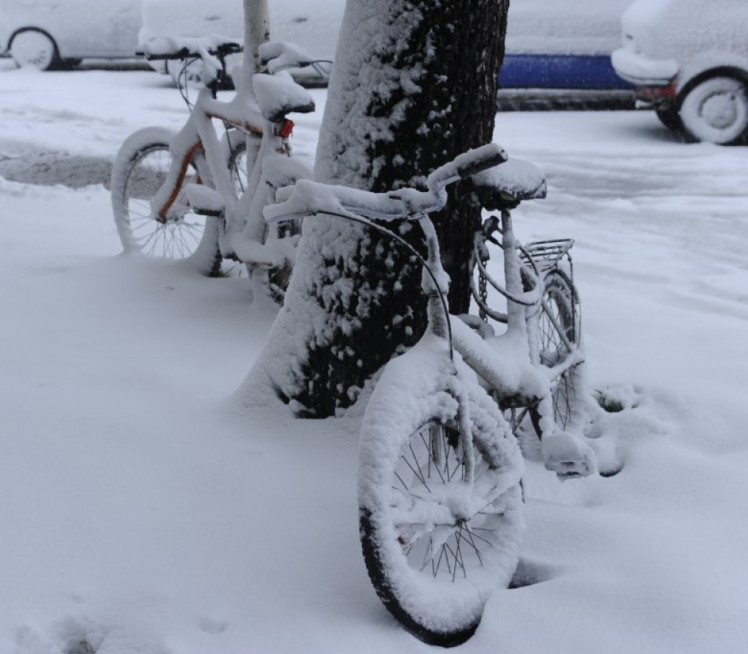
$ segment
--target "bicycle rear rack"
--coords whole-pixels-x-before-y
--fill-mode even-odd
[[[569,277],[573,282],[573,266],[570,251],[574,243],[574,239],[553,239],[531,242],[519,248],[520,259],[523,265],[541,276],[547,271],[557,268],[560,260],[566,256],[568,263],[568,271]],[[489,318],[501,323],[507,323],[507,314],[491,309],[487,302],[489,285],[512,301],[503,287],[490,276],[481,257],[476,256],[475,263],[478,269],[478,287],[476,288],[475,281],[471,279],[471,293],[477,304],[480,318],[485,321]]]
[[[529,243],[520,248],[520,257],[523,263],[537,269],[538,271],[542,272],[556,266],[559,260],[568,254],[574,243],[574,239],[553,239]]]

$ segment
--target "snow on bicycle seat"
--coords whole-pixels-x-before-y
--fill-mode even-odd
[[[546,184],[544,176],[534,164],[524,160],[511,158],[503,163],[476,174],[472,176],[474,191],[483,207],[489,210],[498,210],[504,208],[511,208],[524,200],[531,199],[541,199],[546,197]]]
[[[262,73],[258,73],[253,76],[252,81],[255,94],[260,111],[265,118],[271,122],[281,122],[288,113],[306,113],[314,111],[315,107],[314,100],[307,90],[295,82],[288,73],[280,73],[273,75]]]
[[[258,51],[261,63],[267,67],[268,72],[274,74],[282,70],[289,68],[302,68],[318,62],[319,60],[297,45],[289,42],[281,41],[272,41],[264,43],[259,46]]]

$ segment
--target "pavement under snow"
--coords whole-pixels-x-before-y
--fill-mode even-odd
[[[173,264],[121,256],[106,189],[108,167],[127,134],[146,125],[178,126],[186,113],[168,78],[147,72],[84,71],[33,74],[0,60],[0,576],[0,652],[22,654],[187,654],[424,652],[428,649],[390,619],[367,580],[358,542],[356,487],[358,408],[342,419],[302,422],[282,413],[239,410],[231,400],[263,344],[276,309],[261,299],[250,305],[246,277],[201,278]],[[546,172],[549,198],[518,210],[520,238],[573,237],[591,382],[625,406],[602,425],[609,455],[626,462],[620,475],[562,483],[530,461],[526,484],[528,528],[522,553],[522,588],[496,591],[466,652],[593,654],[742,652],[748,639],[748,527],[746,523],[748,448],[748,206],[746,149],[681,144],[647,112],[514,113],[497,116],[496,139],[514,156],[530,159]],[[319,112],[299,117],[294,142],[299,155],[312,159],[326,92],[315,91]]]

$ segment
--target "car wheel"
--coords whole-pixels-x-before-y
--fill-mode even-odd
[[[686,138],[693,141],[702,141],[725,145],[740,143],[748,134],[748,91],[745,82],[733,77],[715,76],[703,80],[687,88],[682,94],[678,112]]]
[[[26,30],[16,34],[13,38],[9,49],[11,56],[18,67],[25,68],[35,68],[39,70],[47,70],[55,66],[59,60],[58,48],[52,38],[43,32],[36,30]]]

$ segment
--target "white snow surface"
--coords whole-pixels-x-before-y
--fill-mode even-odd
[[[0,171],[23,170],[26,182],[0,181],[0,613],[0,653],[63,654],[84,639],[100,654],[378,653],[427,651],[388,616],[368,581],[359,548],[356,497],[358,407],[345,418],[300,422],[274,407],[239,408],[233,397],[263,345],[276,309],[260,297],[251,305],[246,277],[205,279],[174,265],[122,256],[104,186],[41,186],[27,182],[52,178],[78,184],[83,173],[70,162],[91,160],[104,169],[130,131],[150,124],[176,128],[186,115],[177,93],[162,76],[145,72],[80,71],[47,75],[19,71],[0,60]],[[534,654],[742,652],[748,637],[748,528],[746,524],[748,389],[748,210],[746,149],[680,144],[649,112],[504,114],[498,117],[496,139],[510,154],[538,164],[548,178],[548,198],[518,209],[516,224],[521,239],[572,236],[591,383],[624,408],[606,416],[600,428],[613,456],[626,462],[621,474],[562,483],[530,460],[525,484],[527,532],[520,552],[519,589],[496,591],[487,604],[482,625],[462,651]],[[295,146],[303,158],[313,154],[326,92],[316,90],[317,113],[296,117]],[[42,151],[46,167],[25,165]]]

